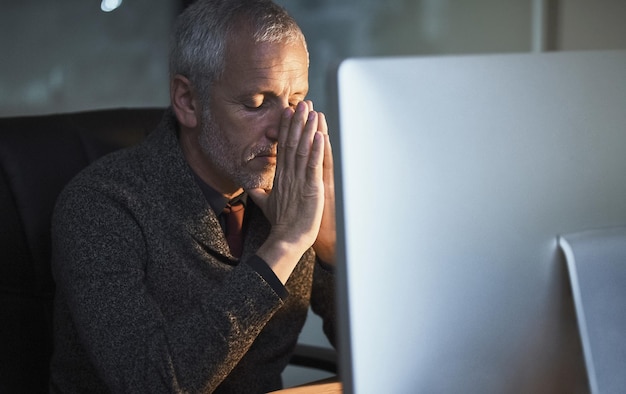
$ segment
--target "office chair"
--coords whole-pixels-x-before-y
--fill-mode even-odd
[[[50,264],[50,221],[56,197],[70,179],[90,163],[107,153],[137,143],[159,123],[164,110],[160,108],[143,108],[139,109],[112,109],[48,115],[0,118],[0,393],[42,393],[48,391],[48,366],[52,350],[52,317],[55,286],[52,278]],[[334,350],[299,344],[290,364],[337,373]]]

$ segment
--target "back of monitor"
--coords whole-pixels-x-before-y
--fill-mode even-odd
[[[588,383],[564,257],[557,244],[558,235],[626,224],[626,51],[366,59],[350,59],[342,63],[338,72],[339,135],[336,143],[339,211],[339,311],[344,320],[340,328],[342,376],[346,393],[518,393],[588,392]]]

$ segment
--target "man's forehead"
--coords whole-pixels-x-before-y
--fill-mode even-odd
[[[244,78],[260,84],[266,83],[279,78],[300,79],[308,80],[308,55],[303,45],[295,43],[257,43],[241,40],[233,41],[226,54],[225,63],[225,76],[229,75],[234,78]]]

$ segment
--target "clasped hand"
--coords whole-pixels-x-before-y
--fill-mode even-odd
[[[273,261],[280,257],[274,253],[283,253],[299,257],[292,263],[293,267],[299,258],[309,247],[313,246],[319,258],[326,263],[333,264],[334,260],[336,236],[333,167],[332,154],[326,119],[323,113],[314,111],[312,102],[305,101],[298,103],[295,109],[289,108],[284,110],[279,128],[275,178],[272,190],[254,189],[248,190],[249,195],[262,210],[272,225],[270,236],[259,252],[273,269]]]

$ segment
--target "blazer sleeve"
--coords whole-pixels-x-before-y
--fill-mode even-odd
[[[58,202],[53,219],[53,271],[58,291],[65,300],[81,343],[99,374],[113,392],[186,392],[211,391],[217,387],[242,358],[267,322],[284,302],[248,263],[236,265],[212,291],[210,297],[202,297],[192,304],[166,317],[155,299],[146,274],[147,240],[151,235],[141,227],[131,209],[100,192],[84,187],[64,192]]]
[[[313,276],[313,283],[311,295],[311,307],[312,311],[320,316],[323,321],[323,330],[330,343],[336,348],[337,346],[336,339],[337,335],[336,330],[335,277],[334,270],[322,266],[320,262],[316,260]]]

